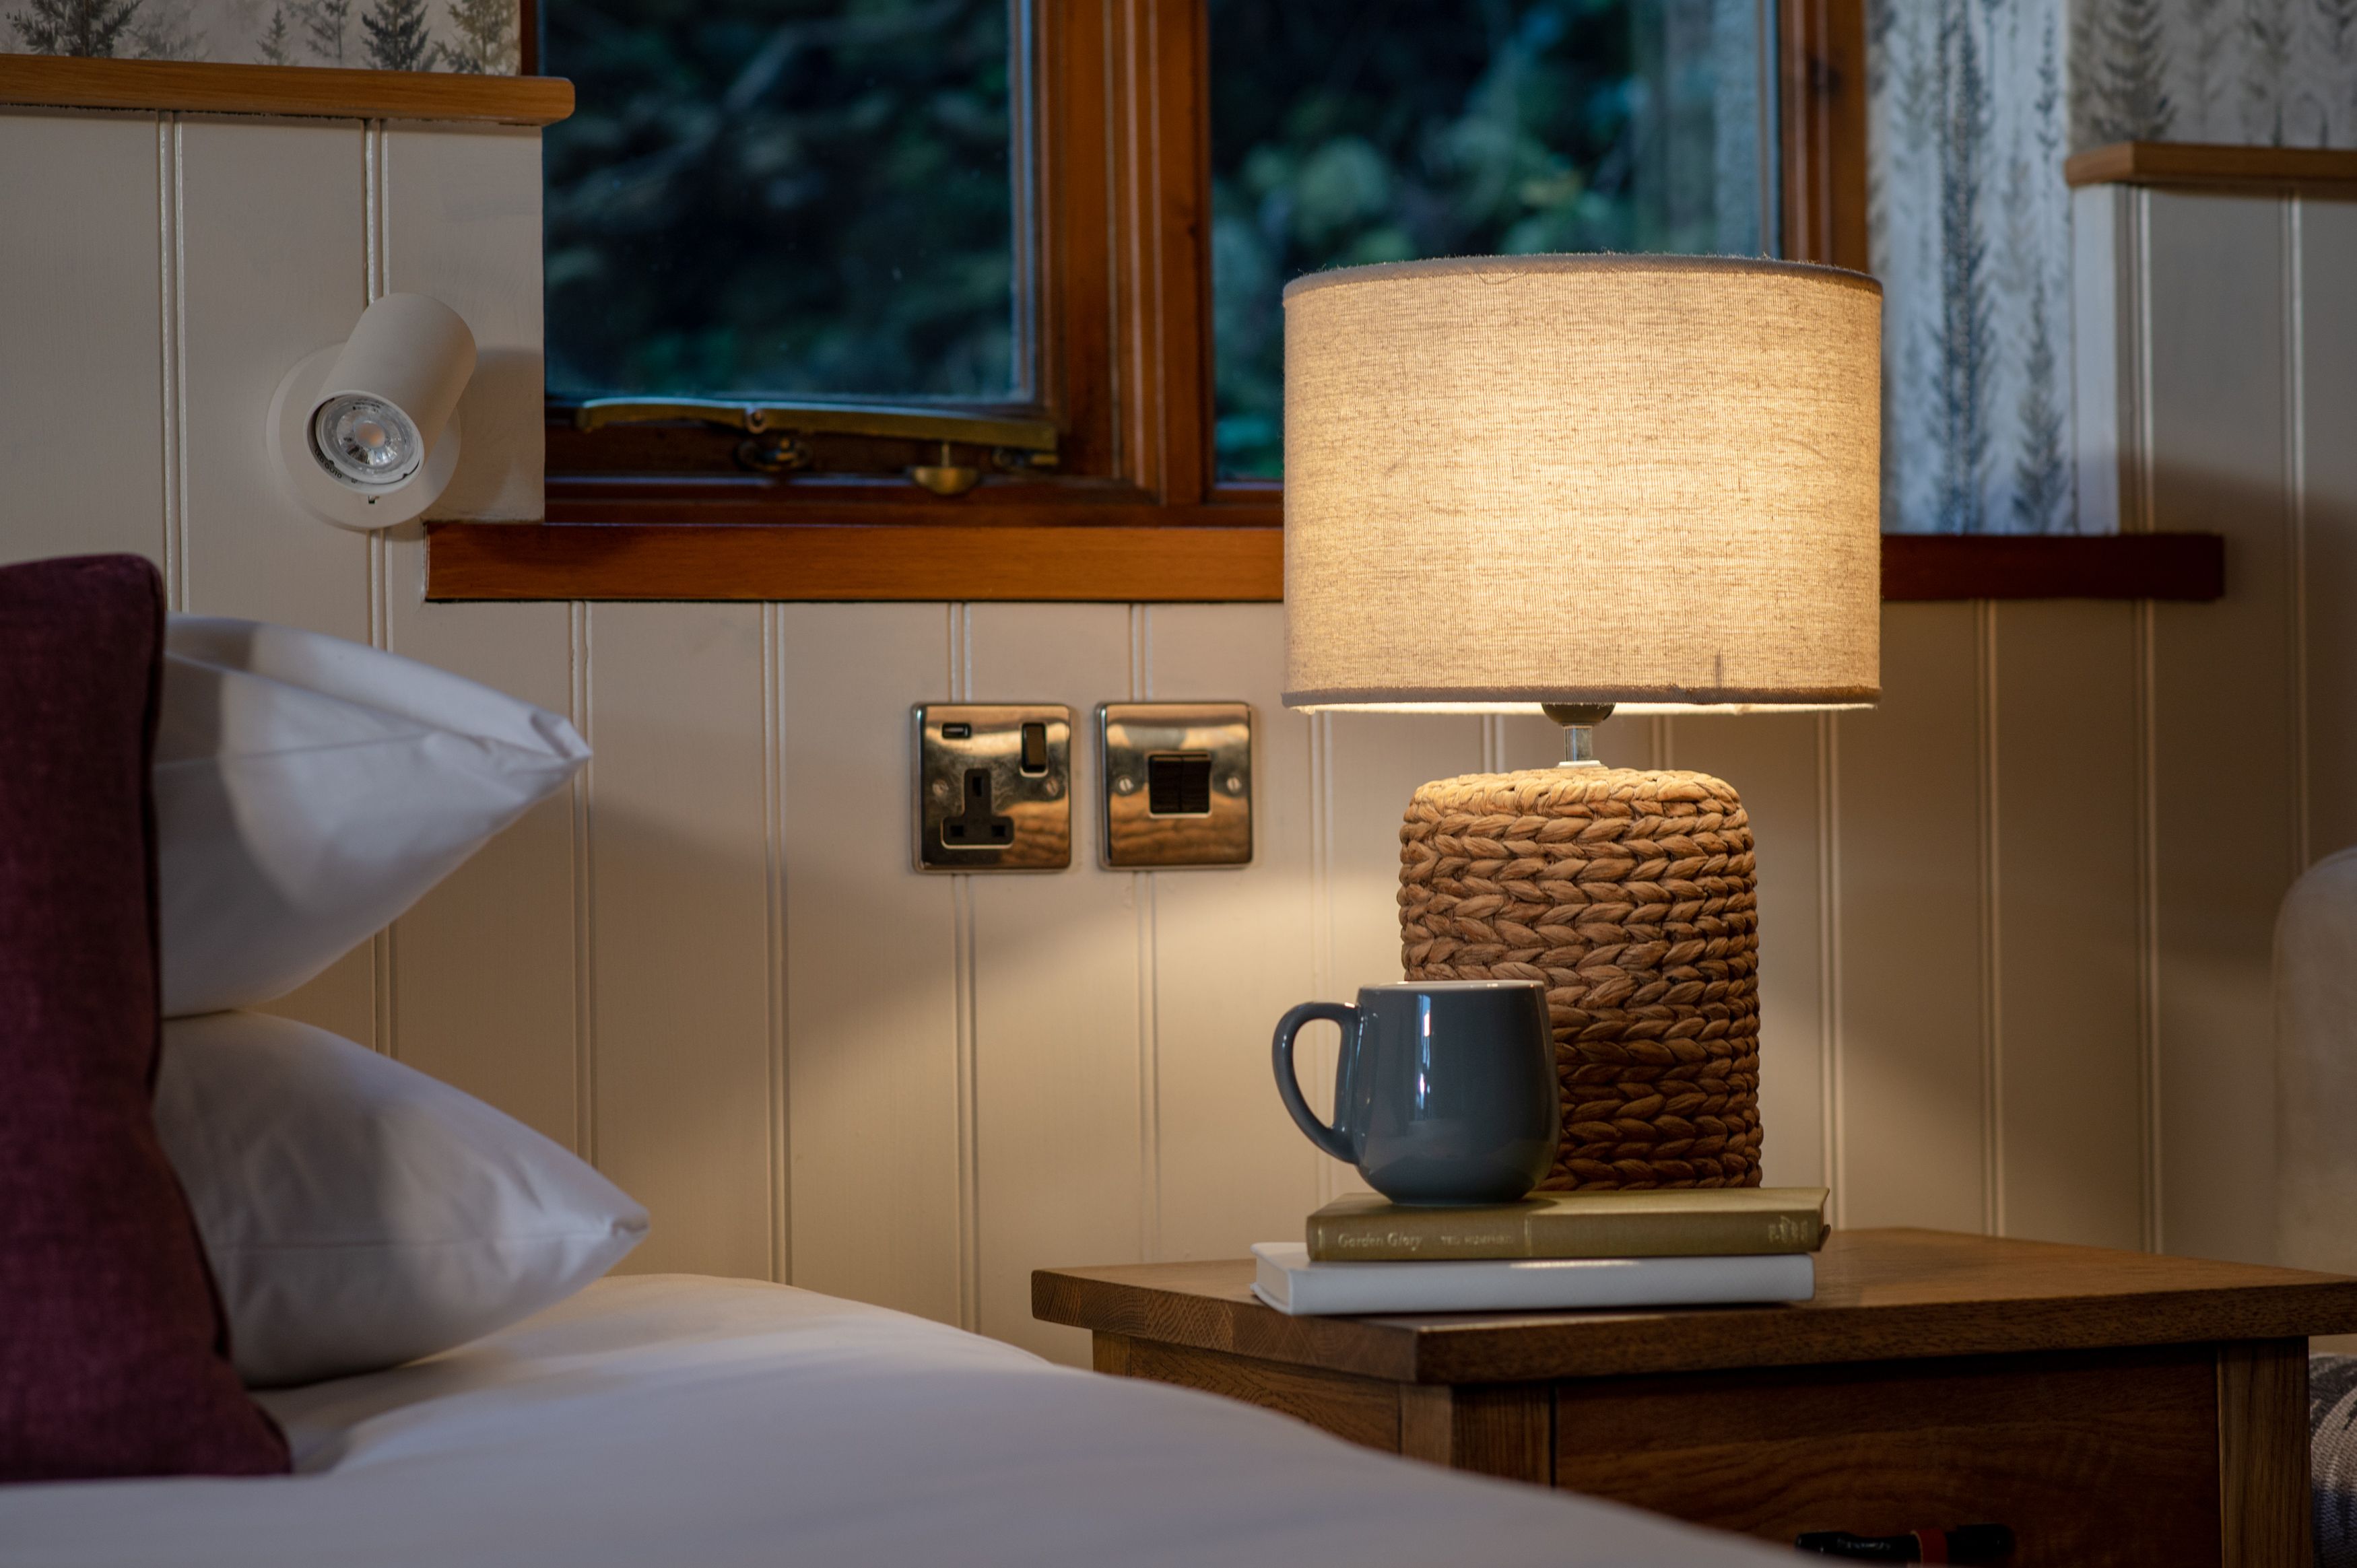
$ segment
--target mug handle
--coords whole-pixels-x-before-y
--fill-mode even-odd
[[[1359,1025],[1359,1009],[1348,1004],[1313,1001],[1292,1007],[1279,1021],[1273,1040],[1274,1067],[1280,1095],[1294,1122],[1318,1148],[1344,1163],[1354,1163],[1355,1154],[1343,1133],[1319,1121],[1310,1110],[1299,1088],[1293,1056],[1295,1038],[1301,1027],[1312,1021],[1332,1021],[1342,1027],[1347,1037]]]

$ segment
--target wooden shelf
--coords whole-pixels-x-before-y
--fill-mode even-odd
[[[2064,164],[2065,179],[2072,188],[2109,183],[2220,190],[2298,190],[2310,194],[2357,197],[2357,151],[2139,141],[2111,144],[2071,156]]]
[[[544,125],[565,119],[574,112],[573,85],[564,79],[436,72],[398,72],[247,65],[0,55],[0,106],[122,110],[356,119],[392,119]]]
[[[1088,521],[996,525],[919,521],[733,524],[434,524],[429,531],[426,596],[439,600],[616,600],[1275,602],[1282,597],[1282,530],[1221,519],[1215,508],[1199,508],[1182,526]],[[1882,592],[1886,601],[2060,598],[2214,600],[2223,594],[2223,540],[2209,533],[2097,537],[1885,536]]]

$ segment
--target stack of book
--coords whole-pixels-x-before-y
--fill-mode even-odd
[[[1308,1217],[1306,1243],[1255,1244],[1255,1294],[1267,1305],[1291,1315],[1315,1315],[1688,1305],[1800,1301],[1814,1294],[1813,1255],[1824,1240],[1826,1188],[1756,1188],[1537,1193],[1516,1203],[1461,1208],[1406,1207],[1365,1193],[1339,1199]]]

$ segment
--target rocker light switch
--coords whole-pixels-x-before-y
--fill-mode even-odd
[[[1118,703],[1100,705],[1099,725],[1104,787],[1103,864],[1112,868],[1178,868],[1246,865],[1252,860],[1252,709],[1243,703]]]
[[[921,871],[1062,870],[1071,863],[1071,712],[1061,705],[920,704],[912,711],[916,733],[916,867]]]

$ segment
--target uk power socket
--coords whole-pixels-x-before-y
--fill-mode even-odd
[[[914,864],[926,872],[1051,871],[1070,867],[1071,854],[1071,710],[1054,704],[918,704],[914,709],[916,779]]]

